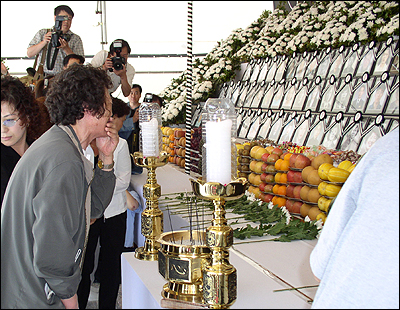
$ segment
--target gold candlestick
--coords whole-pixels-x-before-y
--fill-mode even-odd
[[[192,189],[196,196],[208,200],[212,200],[214,204],[214,210],[212,224],[207,230],[206,235],[207,245],[211,250],[211,261],[205,267],[203,271],[203,297],[204,301],[210,308],[217,309],[224,309],[228,308],[235,302],[237,295],[237,277],[236,268],[229,263],[229,248],[233,243],[233,229],[227,225],[227,221],[225,217],[226,212],[224,208],[225,201],[234,200],[239,199],[244,193],[249,184],[245,178],[240,178],[231,182],[225,186],[217,182],[205,182],[200,179],[196,180],[191,179]]]
[[[157,183],[155,169],[158,167],[164,166],[168,160],[168,154],[165,152],[160,152],[160,157],[150,156],[145,158],[141,152],[135,152],[133,156],[135,164],[148,169],[147,183],[143,187],[143,195],[146,200],[146,206],[141,215],[141,232],[145,239],[144,247],[140,247],[135,250],[135,258],[148,261],[154,261],[158,260],[158,251],[160,247],[160,243],[156,240],[163,232],[163,214],[158,205],[158,200],[161,195],[161,186]]]

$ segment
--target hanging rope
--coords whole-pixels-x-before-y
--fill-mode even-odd
[[[191,157],[191,133],[192,111],[192,92],[193,86],[192,73],[193,65],[192,60],[193,56],[192,51],[192,34],[193,12],[193,1],[188,1],[188,19],[187,42],[187,63],[186,86],[186,130],[185,137],[186,135],[185,154],[185,173],[190,175]]]

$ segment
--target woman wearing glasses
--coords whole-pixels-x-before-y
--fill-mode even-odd
[[[29,88],[16,78],[11,76],[1,77],[1,202],[2,202],[8,181],[16,164],[32,142],[39,136],[39,132],[41,121],[39,107],[36,103],[33,94]]]

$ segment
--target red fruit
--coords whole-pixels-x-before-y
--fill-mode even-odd
[[[271,194],[265,194],[263,198],[264,198],[263,200],[264,202],[268,202],[272,201],[272,198],[275,197]]]
[[[300,214],[300,208],[303,203],[304,202],[296,201],[295,201],[292,207],[292,211],[290,212]]]
[[[268,175],[265,177],[265,182],[270,183],[274,182],[274,175],[270,174],[266,174]]]
[[[274,163],[279,159],[279,156],[276,154],[270,154],[267,159],[267,162]]]
[[[286,196],[292,198],[294,198],[294,190],[296,186],[294,185],[289,184],[287,187],[286,192]]]
[[[264,192],[264,189],[266,185],[266,183],[262,182],[259,186],[260,191],[263,192]]]
[[[273,191],[273,186],[275,185],[271,184],[266,184],[264,188],[264,192],[267,193],[272,193]]]
[[[301,199],[300,196],[300,191],[303,186],[304,185],[299,185],[295,186],[295,187],[293,191],[294,197],[294,198]]]
[[[266,171],[268,166],[270,165],[266,163],[264,163],[261,168],[261,171],[264,172]]]
[[[277,147],[276,147],[272,150],[271,154],[275,154],[279,156],[279,157],[283,154],[283,150]]]
[[[265,162],[267,162],[267,158],[268,158],[270,154],[269,153],[265,153],[261,156],[261,160]]]
[[[296,159],[299,154],[294,154],[290,157],[289,162],[289,167],[295,167],[295,163]]]
[[[265,179],[266,181],[266,177],[268,174],[264,172],[264,174],[263,172],[260,176],[260,180],[263,182],[266,182]]]
[[[292,182],[297,183],[302,183],[303,181],[301,171],[294,171],[294,181]]]
[[[302,169],[306,167],[311,165],[311,160],[306,156],[302,154],[298,154],[295,161],[295,167],[298,168]]]
[[[294,184],[295,180],[294,182],[294,177],[295,171],[291,170],[290,169],[287,173],[287,181],[289,182],[293,182]]]
[[[292,199],[287,199],[286,203],[285,204],[286,209],[290,212],[292,212],[293,206],[295,202],[296,201],[290,200]]]

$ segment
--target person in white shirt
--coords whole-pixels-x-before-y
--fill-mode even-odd
[[[90,63],[95,67],[100,67],[107,72],[107,74],[112,78],[113,87],[109,89],[110,94],[116,91],[120,84],[123,96],[128,97],[131,91],[132,83],[135,74],[135,70],[132,65],[128,63],[128,59],[131,49],[127,41],[120,39],[116,39],[110,46],[110,51],[102,50],[95,55]],[[118,57],[123,58],[118,61],[117,69],[113,63],[113,57]]]
[[[87,304],[90,292],[91,282],[90,276],[93,271],[95,263],[95,253],[98,240],[100,240],[100,249],[98,267],[100,275],[99,304],[99,309],[115,309],[119,286],[121,282],[121,264],[120,260],[124,247],[126,230],[127,208],[134,210],[140,207],[138,196],[135,198],[128,196],[127,191],[130,183],[131,173],[131,162],[127,143],[125,139],[119,138],[118,145],[114,152],[114,173],[116,177],[115,187],[113,197],[110,203],[106,209],[103,217],[96,219],[91,219],[91,224],[89,232],[89,236],[82,271],[82,278],[78,288],[78,301],[80,309],[85,309]],[[129,106],[119,98],[112,98],[112,103],[113,120],[118,131],[122,126],[123,122],[130,111]],[[85,151],[85,157],[97,158],[97,150],[95,142],[91,144],[92,153],[89,146]]]

